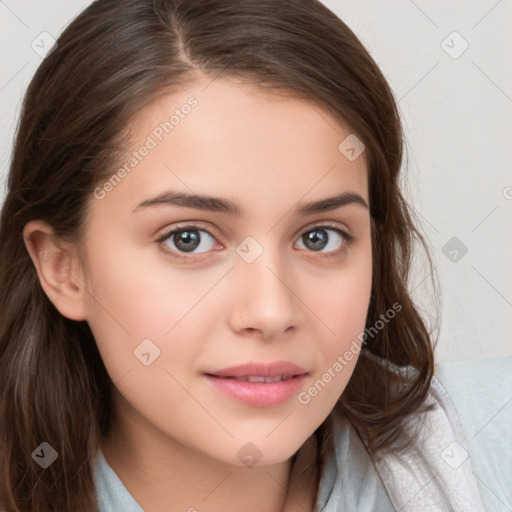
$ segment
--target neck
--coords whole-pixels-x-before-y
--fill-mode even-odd
[[[228,512],[233,511],[255,512],[263,510],[270,512],[311,512],[314,508],[318,483],[318,474],[314,471],[317,451],[316,440],[313,434],[299,450],[292,472],[292,458],[277,464],[263,466],[243,467],[229,465],[198,452],[176,441],[157,433],[144,431],[125,421],[122,428],[119,422],[114,422],[113,434],[104,440],[101,447],[104,457],[132,496],[143,509],[153,512],[185,511],[196,512],[203,510],[210,512]]]

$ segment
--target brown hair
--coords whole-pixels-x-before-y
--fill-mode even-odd
[[[414,242],[420,241],[428,256],[428,249],[399,188],[404,136],[392,91],[372,58],[349,28],[318,0],[98,0],[85,9],[60,35],[57,49],[44,59],[28,87],[17,132],[0,227],[0,506],[6,511],[92,511],[96,508],[93,465],[101,438],[109,433],[112,405],[112,384],[87,323],[71,321],[59,314],[42,289],[22,237],[23,226],[32,219],[45,220],[61,238],[79,242],[87,217],[86,204],[96,185],[112,173],[127,139],[122,137],[133,116],[158,95],[181,89],[201,75],[240,77],[263,88],[313,102],[350,127],[365,144],[368,169],[373,252],[373,284],[366,325],[370,329],[395,302],[401,305],[401,311],[380,331],[366,340],[364,349],[337,407],[346,415],[373,452],[396,447],[404,417],[418,409],[426,396],[434,370],[432,338],[407,289]],[[58,451],[58,459],[45,470],[32,461],[31,453],[44,440]],[[403,375],[394,371],[393,365],[415,369]]]

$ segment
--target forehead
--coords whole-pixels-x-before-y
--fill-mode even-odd
[[[288,96],[272,94],[245,83],[231,79],[209,79],[205,78],[179,92],[160,97],[137,114],[130,125],[132,145],[119,162],[119,169],[124,165],[123,179],[108,196],[111,201],[122,198],[136,207],[139,202],[168,189],[233,198],[249,214],[275,203],[282,204],[302,198],[307,201],[347,191],[356,192],[368,201],[366,163],[363,154],[351,161],[340,149],[348,138],[354,135],[325,110],[310,102]]]

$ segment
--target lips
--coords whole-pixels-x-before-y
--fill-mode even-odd
[[[241,379],[246,380],[250,378],[254,379],[256,378],[285,380],[292,377],[309,373],[305,369],[293,363],[284,361],[280,361],[272,363],[248,363],[224,369],[218,371],[208,372],[205,374],[213,377]],[[264,380],[253,380],[253,382],[264,382]],[[277,380],[271,380],[267,382],[274,382]]]
[[[277,406],[285,402],[300,391],[308,374],[304,368],[289,362],[280,361],[275,363],[266,364],[258,363],[250,363],[212,372],[204,373],[205,381],[214,389],[246,405],[254,407],[270,407]]]

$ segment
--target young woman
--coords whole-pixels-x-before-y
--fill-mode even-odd
[[[505,436],[506,412],[493,418],[493,408],[503,405],[510,360],[482,366],[476,389],[466,367],[450,366],[440,381],[435,375],[433,340],[407,289],[415,240],[428,251],[399,187],[403,136],[395,102],[383,75],[360,42],[342,21],[317,0],[97,0],[65,29],[29,85],[17,134],[0,229],[0,510],[10,511],[246,511],[480,511],[508,500],[506,462],[495,463],[502,446],[484,439],[470,439],[486,417],[494,433]],[[478,400],[479,414],[468,414],[466,392]],[[496,378],[503,384],[488,399]]]

